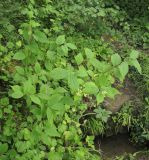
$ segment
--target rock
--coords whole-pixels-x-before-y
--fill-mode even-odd
[[[119,91],[121,94],[116,95],[114,99],[108,98],[105,99],[104,104],[103,104],[105,108],[113,113],[115,113],[119,111],[124,104],[128,102],[128,101],[132,99],[132,97],[136,96],[136,94],[137,94],[135,89],[133,85],[130,81],[126,80],[125,85],[124,87],[119,89]]]
[[[122,95],[116,95],[114,99],[107,98],[104,103],[104,106],[105,108],[113,113],[118,112],[122,106],[123,105],[130,100],[130,95],[129,95],[122,93],[120,94]]]

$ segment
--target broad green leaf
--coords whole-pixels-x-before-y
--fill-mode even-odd
[[[131,63],[138,71],[141,75],[142,70],[140,65],[138,61],[139,60],[133,60]]]
[[[83,57],[81,53],[79,53],[76,57],[75,55],[75,59],[78,65],[80,65],[83,61]]]
[[[67,90],[61,87],[58,87],[52,92],[57,94],[58,93],[67,93]]]
[[[81,78],[76,79],[78,80],[79,85],[83,85],[84,84],[84,80]]]
[[[41,72],[41,67],[39,63],[37,61],[35,64],[35,71],[37,74]]]
[[[36,54],[42,51],[40,49],[38,43],[38,42],[33,42],[27,46],[32,53]]]
[[[107,97],[112,98],[114,99],[115,95],[120,94],[120,92],[115,88],[110,87],[106,87],[105,90],[107,93]]]
[[[63,155],[61,154],[63,153],[59,153],[57,152],[51,151],[48,155],[48,160],[62,160]]]
[[[53,116],[53,112],[48,106],[46,113],[48,121],[50,124],[53,124],[54,114]]]
[[[91,58],[89,61],[89,63],[93,65],[95,68],[95,69],[99,69],[97,70],[101,71],[101,67],[103,67],[103,66],[100,61],[95,58]]]
[[[96,79],[96,84],[97,84],[101,87],[105,86],[109,86],[110,85],[109,76],[105,74],[99,74],[99,75]]]
[[[120,64],[121,62],[121,57],[117,54],[113,54],[111,57],[111,61],[114,67],[115,66],[116,66]]]
[[[11,95],[13,98],[18,99],[22,97],[23,97],[24,94],[23,93],[20,86],[16,85],[14,86],[12,86],[13,93]]]
[[[24,141],[17,141],[15,144],[16,149],[17,147],[17,152],[22,153],[24,153],[26,151],[27,147],[25,144],[27,143]]]
[[[40,138],[43,143],[44,144],[48,146],[53,146],[52,143],[53,140],[50,138],[46,132],[45,130],[45,132],[41,134],[41,138]],[[34,157],[34,160],[41,160],[39,158],[35,159]]]
[[[56,68],[52,70],[50,74],[50,76],[55,80],[59,80],[68,78],[67,77],[67,70],[65,69],[60,68]]]
[[[51,95],[48,100],[48,103],[49,107],[54,105],[55,103],[59,103],[59,102],[63,97],[63,95],[61,94],[53,94],[55,95]]]
[[[94,54],[91,49],[87,48],[85,48],[85,52],[87,59],[89,59],[94,58]]]
[[[106,62],[102,62],[98,60],[95,58],[91,58],[89,61],[89,63],[93,65],[95,68],[96,69],[100,72],[105,72],[111,68],[111,65]]]
[[[24,94],[29,95],[27,94],[32,95],[36,93],[36,89],[34,85],[31,83],[31,80],[28,80],[24,82],[23,85],[23,90]]]
[[[130,54],[130,58],[133,59],[137,59],[139,56],[139,52],[135,50],[132,50]]]
[[[104,97],[106,96],[102,95],[104,94],[98,93],[96,97],[97,103],[98,104],[102,103],[104,101]]]
[[[51,125],[47,125],[46,132],[50,137],[60,137],[60,135],[57,130],[56,126],[53,124]]]
[[[62,98],[61,103],[69,105],[73,105],[74,101],[73,100],[70,96],[66,96]]]
[[[123,79],[124,79],[127,74],[129,70],[129,67],[127,62],[123,62],[119,65],[119,69]]]
[[[15,54],[13,57],[13,59],[17,60],[21,60],[25,59],[25,53],[24,55],[23,51],[19,51],[16,53]]]
[[[66,43],[67,47],[73,50],[77,49],[76,45],[75,45],[71,43],[67,43],[67,45]]]
[[[87,77],[88,75],[88,74],[85,68],[83,67],[85,66],[79,66],[79,69],[77,73],[78,77]]]
[[[0,145],[0,154],[3,154],[7,152],[8,150],[8,144],[6,143],[2,144],[1,142]]]
[[[41,43],[48,43],[49,41],[45,33],[38,30],[36,32],[35,30],[34,36],[35,40]]]
[[[58,45],[61,45],[65,43],[65,35],[61,35],[57,37],[56,42]]]
[[[20,91],[19,91],[12,93],[11,96],[12,97],[16,99],[23,97],[23,93]]]
[[[43,119],[42,118],[42,112],[41,108],[40,108],[36,106],[32,107],[31,106],[30,112],[33,113],[34,116],[39,120]]]
[[[60,113],[62,115],[64,113],[65,109],[64,103],[63,105],[60,101],[60,103],[55,102],[55,104],[51,106],[50,106],[52,110],[57,111],[59,112],[57,113]]]
[[[73,90],[73,92],[78,90],[79,88],[79,84],[77,78],[77,77],[73,72],[69,71],[68,74],[68,84],[71,90],[72,92]]]
[[[36,104],[41,105],[41,101],[39,97],[35,95],[31,95],[30,97],[32,102],[34,102]]]
[[[56,58],[56,52],[49,50],[47,52],[47,58],[52,61],[54,61]]]
[[[93,82],[86,82],[84,86],[83,92],[87,94],[97,94],[99,90],[95,83]]]
[[[65,56],[69,55],[68,54],[68,49],[67,45],[62,45],[61,48]]]
[[[17,41],[16,44],[19,48],[22,46],[22,42],[21,41]]]
[[[24,135],[24,139],[27,140],[29,140],[31,136],[31,135],[30,131],[26,128],[24,128],[23,131]]]
[[[16,68],[16,72],[20,74],[20,75],[24,75],[24,68],[19,66],[14,67]]]
[[[94,72],[91,70],[87,70],[87,72],[90,77],[94,77]]]

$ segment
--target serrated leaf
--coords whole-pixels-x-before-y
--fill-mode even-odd
[[[35,64],[35,71],[37,74],[41,72],[41,67],[39,63],[37,61]]]
[[[41,43],[48,43],[49,41],[45,33],[38,30],[39,31],[35,31],[34,36],[35,40]]]
[[[73,105],[74,101],[73,100],[70,96],[66,96],[62,98],[61,103],[69,105]]]
[[[78,69],[77,75],[80,77],[87,77],[88,75],[88,74],[85,68],[83,67],[85,66],[79,66],[79,71]]]
[[[31,95],[30,97],[32,102],[34,102],[36,104],[41,105],[41,101],[39,97],[35,95]]]
[[[75,45],[71,43],[67,43],[67,45],[66,43],[67,47],[73,50],[77,49],[76,45]]]
[[[61,45],[65,43],[65,35],[61,35],[57,37],[56,42],[58,45]]]
[[[53,122],[54,117],[53,114],[52,110],[48,107],[46,113],[48,121],[48,123],[49,121],[51,125]]]
[[[46,131],[46,133],[49,135],[47,136],[54,137],[60,137],[60,135],[57,130],[56,126],[53,124],[51,125],[53,126],[47,126]]]
[[[67,70],[65,69],[60,68],[56,68],[52,70],[50,74],[50,76],[55,80],[59,80],[68,78],[67,77]]]
[[[104,72],[110,69],[111,66],[109,66],[111,65],[106,62],[102,62],[95,58],[91,58],[89,61],[89,63],[93,65],[95,68],[96,69],[100,72]]]
[[[87,94],[97,94],[99,90],[95,83],[93,82],[86,82],[84,86],[83,92]]]
[[[56,152],[52,151],[54,152],[50,152],[48,155],[48,160],[62,160],[62,156],[63,158],[62,153]]]
[[[111,61],[114,67],[115,66],[116,66],[120,64],[121,62],[121,57],[117,54],[113,54],[111,57]]]
[[[78,65],[80,65],[83,61],[83,57],[81,53],[79,53],[76,57],[75,55],[75,59]]]
[[[89,59],[94,58],[94,54],[91,49],[87,48],[85,48],[85,52],[87,59]]]
[[[78,90],[79,88],[79,84],[76,76],[73,72],[69,71],[68,76],[68,84],[70,88],[73,92]]]
[[[137,59],[139,56],[139,52],[135,50],[132,50],[130,54],[130,58],[133,59]]]
[[[13,59],[17,60],[21,60],[25,59],[25,54],[21,51],[19,51],[16,53],[15,54],[13,57]]]
[[[123,79],[124,79],[127,74],[129,70],[128,63],[127,62],[123,62],[119,65],[119,69]]]
[[[24,94],[29,95],[31,95],[35,94],[36,90],[35,85],[34,87],[30,80],[28,80],[24,82],[23,85],[23,90]]]
[[[99,74],[99,78],[98,76],[96,80],[96,84],[97,84],[101,87],[105,86],[109,86],[110,85],[109,76],[105,74]]]
[[[59,103],[60,101],[63,97],[63,95],[59,94],[53,94],[55,95],[51,95],[48,100],[48,104],[49,106],[53,106],[55,103]]]
[[[53,93],[67,93],[67,90],[61,87],[57,87],[54,91]]]
[[[69,55],[68,54],[68,49],[67,45],[62,45],[61,48],[65,56]]]
[[[64,104],[60,103],[62,102],[58,103],[56,102],[52,107],[51,105],[51,109],[55,111],[58,111],[62,116],[65,110],[65,108]]]
[[[52,61],[54,61],[56,58],[56,52],[49,50],[47,52],[47,58]]]

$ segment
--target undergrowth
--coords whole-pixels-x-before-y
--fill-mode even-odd
[[[141,60],[143,46],[146,50],[148,46],[148,38],[147,21],[144,22],[145,26],[141,31],[141,35],[135,27],[140,28],[142,24],[132,21],[129,16],[133,13],[128,13],[128,8],[122,9],[123,7],[116,3],[110,1],[106,1],[89,0],[85,1],[79,0],[58,1],[44,0],[22,0],[14,1],[6,0],[5,2],[1,2],[0,7],[2,11],[0,15],[1,20],[0,25],[0,83],[0,123],[0,159],[5,160],[95,160],[100,159],[100,151],[95,149],[94,140],[95,135],[105,135],[108,127],[111,127],[109,121],[113,121],[115,133],[124,127],[128,128],[133,142],[136,143],[147,144],[149,140],[148,122],[149,104],[147,92],[148,82],[149,71],[147,66],[148,62],[147,55]],[[104,108],[103,102],[107,98],[115,99],[113,98],[120,93],[116,86],[117,80],[123,87],[126,76],[129,74],[132,80],[142,78],[145,85],[139,82],[143,98],[142,106],[135,107],[130,103],[126,104],[120,111],[114,114],[110,111]],[[137,50],[137,46],[141,46],[141,50]],[[146,15],[147,9],[142,12]],[[141,108],[136,112],[135,108]],[[134,82],[137,86],[138,81]],[[133,35],[129,34],[133,31]]]

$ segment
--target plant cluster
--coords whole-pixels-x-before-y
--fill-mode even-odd
[[[112,113],[104,108],[102,104],[105,98],[113,98],[120,92],[113,86],[118,79],[122,85],[129,71],[132,67],[141,74],[142,70],[138,60],[139,56],[139,52],[133,48],[129,49],[126,54],[121,55],[108,44],[99,37],[104,33],[114,34],[116,32],[111,26],[118,28],[124,21],[125,12],[121,11],[119,7],[110,1],[96,0],[79,0],[57,1],[45,0],[13,1],[14,5],[10,5],[10,1],[8,0],[0,5],[1,8],[8,6],[7,10],[3,9],[0,17],[4,17],[3,21],[0,25],[2,25],[2,32],[0,36],[0,65],[0,81],[8,85],[0,87],[0,160],[91,160],[95,160],[100,159],[100,152],[95,149],[94,142],[94,136],[105,133],[106,125]],[[131,109],[128,108],[117,115],[116,123],[123,126],[131,126],[130,119]],[[145,132],[143,132],[144,137],[148,138],[147,125],[147,118],[143,121]],[[143,113],[142,119],[147,117]],[[8,27],[6,31],[4,30],[6,25]],[[8,12],[10,15],[6,19]],[[110,41],[114,41],[112,36]],[[139,120],[139,130],[141,125]],[[11,33],[12,36],[6,35]],[[136,130],[136,125],[133,130]]]

